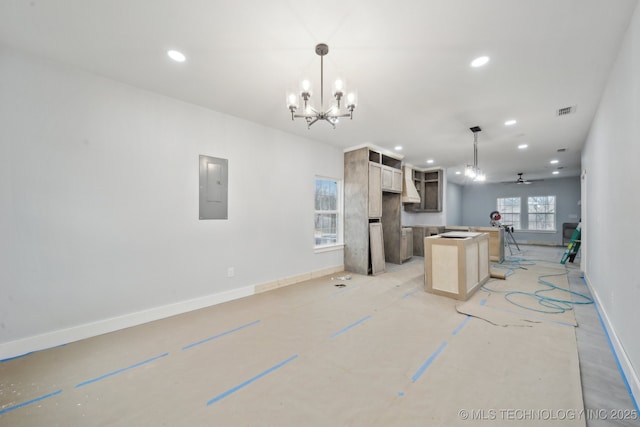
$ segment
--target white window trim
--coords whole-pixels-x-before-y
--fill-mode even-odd
[[[321,253],[342,250],[344,247],[343,235],[344,217],[343,204],[344,190],[344,181],[337,178],[319,175],[314,176],[314,204],[315,202],[315,182],[317,179],[334,181],[337,183],[338,196],[337,194],[337,210],[333,211],[316,211],[314,206],[314,217],[317,212],[330,213],[336,212],[338,215],[337,243],[322,245],[313,245],[314,253]]]
[[[527,230],[519,230],[524,231],[532,233],[543,233],[552,234],[558,232],[557,222],[558,218],[557,209],[557,196],[553,194],[550,194],[542,196],[541,195],[535,196],[527,196],[527,200],[526,204],[527,210]],[[554,206],[555,212],[553,213],[554,217],[553,228],[552,230],[546,230],[530,229],[529,216],[531,214],[536,214],[529,212],[529,198],[533,197],[554,197],[555,203],[554,201]]]
[[[322,253],[335,251],[342,250],[344,249],[344,245],[345,244],[342,243],[338,244],[328,245],[318,246],[314,247],[314,253]]]
[[[508,214],[511,215],[511,213],[506,213],[502,211],[498,208],[498,201],[501,199],[514,199],[516,198],[520,200],[520,212],[518,213],[519,217],[519,224],[520,228],[514,228],[514,232],[520,232],[524,230],[522,227],[523,223],[522,201],[522,197],[520,196],[507,196],[503,197],[496,197],[496,208],[500,213],[502,215]]]

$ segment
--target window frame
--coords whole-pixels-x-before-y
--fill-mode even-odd
[[[518,196],[511,196],[507,197],[496,197],[496,209],[500,214],[502,218],[501,222],[505,225],[513,225],[514,231],[522,231],[522,197]],[[501,208],[500,200],[506,200],[508,199],[518,199],[519,212],[517,212],[518,219],[516,225],[516,221],[505,221],[505,215],[517,215],[513,212],[504,212],[504,202]]]
[[[527,231],[536,232],[557,232],[557,195],[546,195],[544,196],[527,196]],[[546,208],[544,212],[533,212],[530,208],[532,204],[532,199],[539,199],[541,198],[548,199],[553,197],[553,212],[548,212]],[[539,221],[531,221],[531,215],[544,215],[548,218],[549,215],[552,215],[552,228],[532,228],[532,224],[538,225],[542,222]],[[541,206],[551,206],[551,203],[545,203]],[[549,224],[550,221],[546,220],[542,223]],[[539,204],[534,201],[533,204]]]
[[[343,180],[335,178],[318,175],[314,177],[314,250],[316,253],[340,249],[344,247],[343,238]],[[337,192],[336,197],[336,209],[329,210],[317,209],[316,210],[317,186],[318,181],[328,181],[336,184],[336,188]],[[316,222],[317,215],[336,215],[336,235],[335,242],[327,243],[317,243],[317,233],[322,231],[322,229],[318,229]]]

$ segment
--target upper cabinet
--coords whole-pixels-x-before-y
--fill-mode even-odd
[[[413,180],[417,191],[420,197],[420,203],[411,203],[405,204],[405,210],[409,212],[442,212],[443,176],[443,169],[436,169],[425,171],[413,170]]]
[[[376,152],[375,157],[381,165],[382,181],[382,191],[386,192],[401,193],[402,191],[402,161],[393,157]]]
[[[391,167],[390,166],[382,165],[382,191],[398,193],[402,193],[402,170]]]

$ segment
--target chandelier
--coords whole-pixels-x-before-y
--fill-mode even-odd
[[[478,145],[477,138],[478,134],[481,130],[480,126],[475,126],[470,128],[474,135],[474,158],[473,165],[467,165],[465,169],[465,176],[469,177],[474,181],[481,182],[486,180],[486,176],[480,169],[478,166]]]
[[[292,121],[296,118],[305,118],[308,128],[319,120],[324,120],[330,123],[334,128],[340,117],[348,117],[352,119],[354,110],[357,104],[357,97],[355,92],[351,92],[346,95],[345,109],[341,109],[341,103],[345,95],[345,84],[343,80],[338,79],[334,82],[332,94],[335,99],[336,103],[326,110],[324,108],[324,87],[323,58],[329,51],[328,45],[324,44],[318,44],[315,48],[316,54],[320,56],[320,106],[319,110],[310,105],[309,101],[312,95],[311,85],[309,80],[303,80],[300,85],[300,91],[299,95],[292,93],[287,93],[287,106],[291,113]],[[300,105],[300,100],[303,100],[303,108],[300,113],[296,113]]]

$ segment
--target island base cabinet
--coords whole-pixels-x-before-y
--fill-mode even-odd
[[[489,261],[489,235],[484,233],[462,232],[452,232],[424,238],[425,256],[425,288],[427,292],[460,300],[466,300],[483,284],[490,278]]]

